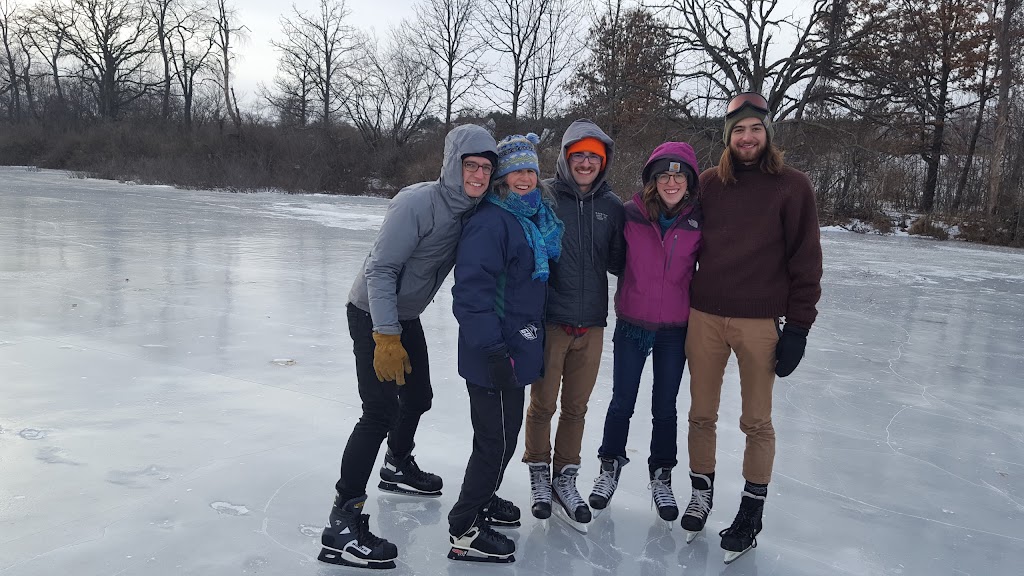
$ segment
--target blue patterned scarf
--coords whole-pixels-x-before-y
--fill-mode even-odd
[[[503,201],[492,191],[486,196],[486,200],[506,210],[515,216],[524,230],[528,244],[534,253],[535,267],[531,278],[547,281],[549,276],[548,259],[558,261],[561,251],[561,242],[564,226],[551,209],[543,200],[539,189],[536,188],[528,194],[521,196],[513,191],[508,193]]]

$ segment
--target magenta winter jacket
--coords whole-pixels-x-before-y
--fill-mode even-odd
[[[640,194],[636,194],[625,206],[625,223],[626,257],[625,270],[619,278],[615,299],[615,309],[618,318],[648,330],[687,326],[690,306],[690,283],[694,273],[697,252],[700,246],[702,219],[699,205],[684,209],[662,238],[659,222],[649,220]]]

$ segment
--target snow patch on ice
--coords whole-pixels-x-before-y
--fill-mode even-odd
[[[279,202],[272,205],[268,214],[275,217],[312,221],[328,227],[352,230],[360,230],[373,231],[378,229],[383,221],[383,215],[359,212],[353,212],[351,206],[340,206],[322,203],[298,204],[287,202]]]
[[[245,505],[235,505],[227,502],[217,501],[211,503],[210,507],[219,513],[236,516],[248,515],[249,511]]]

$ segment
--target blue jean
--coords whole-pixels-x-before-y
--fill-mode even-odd
[[[648,464],[651,470],[664,467],[673,468],[677,463],[677,413],[676,402],[686,360],[685,351],[686,327],[659,330],[656,334],[653,346],[652,427],[650,453]],[[642,374],[647,358],[634,339],[629,338],[620,330],[616,330],[613,338],[614,348],[613,393],[606,417],[602,444],[599,450],[599,457],[625,457],[630,421],[634,411]]]

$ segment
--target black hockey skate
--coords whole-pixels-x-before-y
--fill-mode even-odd
[[[451,549],[447,557],[451,560],[496,563],[511,563],[515,561],[514,553],[516,549],[515,542],[493,529],[486,521],[482,515],[478,515],[472,527],[464,534],[460,536],[450,535]]]
[[[336,500],[331,512],[328,524],[323,531],[321,539],[323,547],[318,557],[320,561],[331,564],[373,569],[390,569],[396,567],[397,549],[396,545],[371,533],[369,527],[369,515],[361,513],[366,497],[364,495],[340,504]]]
[[[385,456],[384,466],[380,468],[381,481],[377,488],[385,491],[402,494],[431,497],[441,496],[442,480],[439,476],[423,471],[419,468],[411,454],[400,460],[393,455],[389,448]]]
[[[724,560],[725,564],[729,564],[751,549],[757,546],[756,537],[762,529],[762,515],[765,497],[752,494],[744,490],[739,510],[730,527],[721,531],[721,547],[726,551]]]
[[[629,460],[623,457],[600,457],[600,473],[595,482],[588,500],[594,516],[598,516],[609,504],[616,490],[622,468]]]
[[[552,512],[551,501],[552,488],[550,466],[544,463],[528,463],[529,469],[531,485],[531,512],[534,517],[538,519],[546,519],[550,517]]]
[[[652,502],[656,507],[660,519],[667,522],[670,531],[674,522],[679,515],[679,511],[678,506],[671,488],[671,468],[658,468],[650,471],[650,481],[649,486],[652,496]]]
[[[495,494],[484,508],[482,514],[486,522],[495,528],[516,528],[521,526],[521,514],[520,509],[511,502],[503,499]]]
[[[579,465],[566,465],[552,479],[554,507],[556,515],[568,524],[575,530],[583,534],[588,532],[588,525],[592,518],[592,514],[589,508],[580,495],[576,486],[576,481],[579,469]]]
[[[691,485],[691,498],[681,520],[681,526],[687,533],[686,538],[687,544],[693,541],[704,528],[713,505],[713,472],[709,475],[698,474],[690,471]]]

